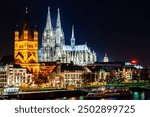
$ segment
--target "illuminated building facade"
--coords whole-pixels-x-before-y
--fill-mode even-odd
[[[27,68],[30,70],[28,71],[34,72],[38,72],[39,68],[38,59],[38,32],[35,26],[34,35],[33,37],[30,31],[28,17],[28,9],[26,6],[25,17],[25,21],[23,29],[21,35],[18,30],[17,28],[15,32],[14,49],[14,56],[15,64],[20,64],[23,68]]]
[[[28,72],[26,68],[21,68],[20,66],[16,65],[11,65],[5,64],[7,65],[1,65],[0,68],[0,87],[11,86],[20,86],[24,83],[31,83],[32,81],[32,74]]]
[[[75,65],[72,63],[68,64],[62,64],[61,67],[61,73],[64,79],[63,81],[64,83],[64,88],[73,87],[82,87],[84,85],[85,79],[86,79],[84,74],[88,72],[87,71],[84,67],[85,66],[81,66]]]
[[[72,34],[70,42],[70,45],[66,45],[65,43],[65,39],[63,30],[61,24],[60,12],[58,8],[58,12],[56,26],[55,31],[54,28],[52,26],[50,13],[50,9],[48,6],[48,12],[47,17],[46,26],[44,29],[42,40],[42,47],[39,51],[39,61],[42,62],[47,62],[59,60],[63,63],[70,63],[72,60],[74,64],[82,65],[91,64],[95,62],[96,62],[97,58],[96,53],[90,49],[87,45],[87,44],[80,45],[76,45],[76,41],[74,33],[74,25],[72,28]]]
[[[128,62],[129,63],[125,62],[110,62],[104,61],[106,62],[98,62],[94,64],[88,65],[86,66],[90,69],[91,73],[92,73],[96,74],[93,76],[97,77],[95,78],[97,81],[106,80],[109,78],[115,77],[113,78],[117,79],[121,79],[127,81],[129,81],[135,78],[135,76],[140,76],[140,72],[141,72],[143,68],[142,66],[140,67],[136,67],[141,65],[135,65]],[[106,54],[104,58],[107,57]]]

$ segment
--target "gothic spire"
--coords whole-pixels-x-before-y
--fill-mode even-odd
[[[25,32],[23,31],[28,31],[26,33],[28,36],[28,40],[32,40],[33,38],[33,37],[30,31],[29,20],[29,10],[28,12],[29,1],[27,0],[25,0],[25,8],[24,12],[25,16],[23,30],[20,38],[22,39],[20,40],[24,40],[24,38]],[[26,39],[27,39],[27,38],[26,37]]]
[[[29,7],[25,6],[25,19],[24,28],[22,29],[27,30],[29,29],[29,25],[28,12],[28,8]]]
[[[71,46],[74,47],[75,46],[75,42],[74,29],[74,24],[72,27],[72,33],[71,42]]]
[[[25,12],[24,10],[25,14],[25,20],[23,30],[29,30],[29,19],[28,14],[29,12],[28,11],[29,1],[27,0],[25,0]]]
[[[61,30],[61,22],[60,15],[60,11],[58,7],[58,12],[57,19],[56,28],[60,28]]]
[[[46,30],[52,30],[52,26],[50,13],[50,7],[48,7],[47,19],[46,24]]]
[[[72,38],[74,38],[74,24],[72,27]]]

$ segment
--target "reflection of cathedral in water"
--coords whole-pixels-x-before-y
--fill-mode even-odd
[[[52,61],[61,60],[62,63],[70,63],[72,60],[74,64],[78,64],[83,65],[92,63],[96,62],[97,56],[96,58],[96,53],[89,48],[88,49],[87,44],[81,45],[77,45],[75,44],[74,27],[72,27],[72,34],[71,41],[71,45],[65,45],[64,33],[62,28],[61,26],[61,22],[59,8],[58,11],[56,26],[56,29],[54,30],[51,23],[50,10],[50,8],[48,8],[48,10],[46,26],[43,33],[42,42],[42,47],[39,51],[39,61],[42,62],[48,62]]]

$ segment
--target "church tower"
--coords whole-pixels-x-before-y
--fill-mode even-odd
[[[38,56],[38,33],[36,25],[32,36],[32,32],[31,34],[29,26],[28,13],[28,7],[26,7],[25,10],[25,20],[22,32],[21,35],[18,29],[17,28],[15,32],[14,47],[14,56],[15,64],[19,64],[24,68],[28,68],[29,70],[30,71],[35,73],[39,71]]]
[[[54,57],[55,51],[54,52],[55,44],[54,33],[52,25],[50,11],[50,7],[48,7],[47,17],[46,24],[46,25],[43,32],[42,43],[41,53],[41,57],[39,57],[40,61],[46,62],[49,61],[54,61]]]
[[[56,25],[56,33],[55,31],[56,39],[56,54],[55,59],[58,60],[62,59],[62,54],[61,50],[63,49],[63,46],[65,42],[64,41],[64,36],[61,24],[60,11],[58,7],[58,11]]]
[[[103,62],[109,62],[109,59],[106,52],[103,60]]]

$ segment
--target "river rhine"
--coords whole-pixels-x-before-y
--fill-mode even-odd
[[[150,91],[133,91],[133,94],[130,96],[115,97],[117,96],[114,97],[106,98],[99,98],[99,100],[150,100]],[[54,100],[84,100],[84,97],[86,96],[80,96],[76,97],[68,97],[58,98]]]

